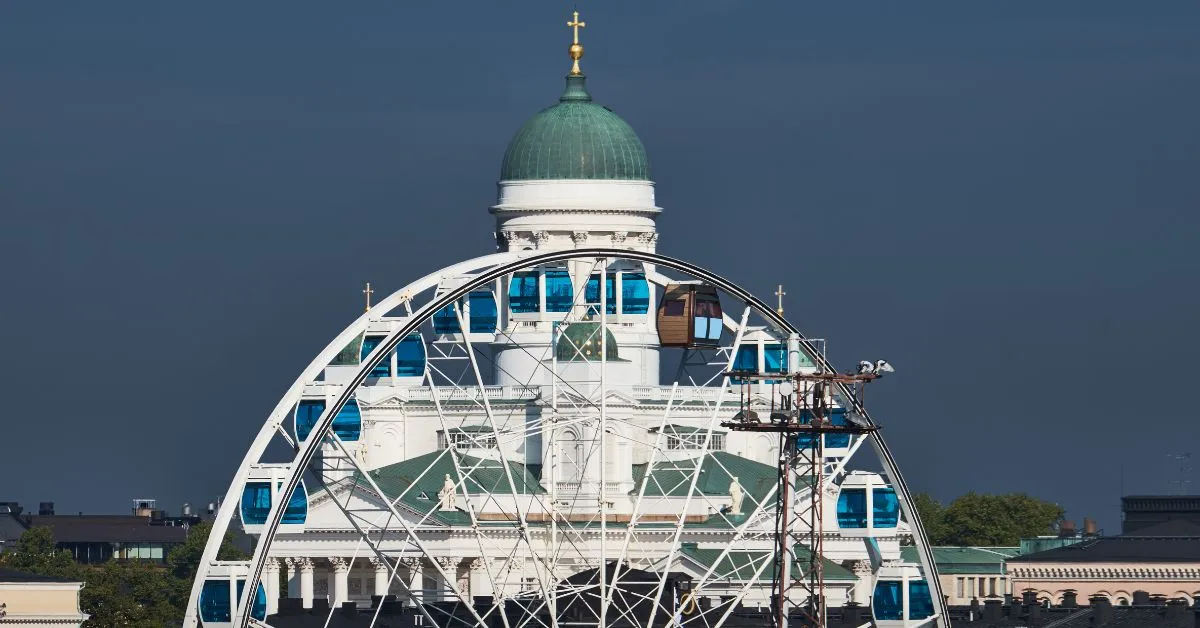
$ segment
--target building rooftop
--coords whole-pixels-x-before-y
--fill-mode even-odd
[[[70,583],[79,581],[69,579],[35,574],[0,568],[0,583],[20,583],[49,582]]]
[[[1200,562],[1200,525],[1181,520],[1171,520],[1142,529],[1130,534],[1102,537],[1059,548],[1007,559],[1012,562]]]
[[[35,515],[24,517],[22,522],[28,527],[51,527],[56,543],[117,542],[183,542],[187,535],[187,528],[180,526],[151,525],[148,517],[128,515]]]
[[[1019,554],[1019,548],[1013,547],[932,547],[934,558],[940,574],[1005,574],[1005,561]],[[906,546],[901,548],[901,556],[904,561],[914,563],[920,562],[916,546]]]

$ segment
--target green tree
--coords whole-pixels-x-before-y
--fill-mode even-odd
[[[934,545],[944,545],[948,543],[948,536],[945,521],[946,507],[927,493],[918,493],[913,496],[914,507],[924,527],[930,543]]]
[[[70,553],[56,548],[52,530],[45,527],[34,527],[25,532],[13,550],[0,555],[0,564],[6,568],[37,574],[81,580],[86,584],[81,593],[81,608],[91,616],[84,624],[87,628],[157,628],[181,623],[192,584],[211,530],[211,524],[202,523],[191,527],[184,542],[169,552],[165,566],[142,560],[112,560],[102,565],[77,565]],[[218,560],[244,560],[250,557],[233,545],[231,535],[227,534],[218,553]]]
[[[84,625],[88,628],[108,628],[123,627],[148,628],[181,624],[183,616],[183,608],[177,605],[172,594],[178,584],[163,568],[147,561],[137,560],[118,561],[114,559],[100,566],[90,568],[85,578],[86,585],[81,594],[81,605],[91,616]]]
[[[1066,511],[1059,505],[1034,498],[1024,493],[989,495],[970,492],[955,499],[944,511],[941,518],[944,536],[939,538],[938,544],[965,546],[1016,546],[1022,538],[1053,533],[1056,526],[1062,519]]]
[[[172,549],[167,558],[167,566],[174,577],[191,582],[195,575],[202,557],[203,551],[208,541],[212,527],[211,522],[202,522],[190,527],[184,543]],[[247,560],[251,557],[234,545],[232,535],[227,532],[218,552],[217,560]]]
[[[69,552],[57,548],[52,529],[45,527],[33,527],[24,532],[12,550],[3,554],[3,564],[6,568],[34,574],[64,578],[78,578],[80,569]]]
[[[173,603],[183,612],[186,607],[192,584],[198,569],[204,549],[211,533],[212,525],[208,522],[202,522],[190,527],[185,542],[171,550],[166,561],[168,571],[173,581],[170,591]],[[227,532],[218,551],[217,560],[248,560],[250,556],[235,546],[231,534]]]

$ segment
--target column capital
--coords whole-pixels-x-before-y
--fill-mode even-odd
[[[422,560],[420,557],[412,556],[408,556],[400,559],[401,564],[410,569],[419,569],[422,565]]]
[[[328,560],[332,566],[335,572],[347,572],[350,567],[350,560],[340,557],[329,557]]]
[[[289,569],[297,569],[310,572],[313,570],[313,563],[310,557],[290,557],[286,559]]]
[[[485,567],[485,559],[480,557],[472,558],[468,566],[469,570],[474,571],[482,571]]]
[[[279,571],[281,568],[281,561],[284,559],[277,559],[270,556],[266,561],[264,565],[264,569],[271,571]]]
[[[460,559],[452,557],[438,557],[435,559],[438,565],[445,569],[455,566],[460,562]]]
[[[384,558],[377,556],[369,557],[369,561],[375,570],[381,570],[385,571],[390,570],[390,566],[388,562]]]

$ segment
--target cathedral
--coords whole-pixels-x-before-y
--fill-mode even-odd
[[[497,199],[491,208],[497,250],[426,277],[372,305],[369,285],[367,311],[316,359],[269,419],[226,499],[228,526],[259,537],[260,587],[248,606],[255,622],[285,626],[289,617],[355,612],[364,617],[408,616],[417,625],[735,625],[740,613],[769,614],[781,588],[793,606],[811,601],[811,586],[778,587],[779,580],[802,582],[818,569],[823,608],[873,607],[881,625],[909,625],[934,613],[919,566],[901,561],[901,548],[915,537],[894,486],[885,475],[854,469],[851,460],[870,439],[862,434],[829,434],[808,445],[770,433],[724,427],[734,416],[765,416],[788,407],[793,393],[787,378],[820,370],[825,357],[801,348],[795,334],[771,322],[774,313],[698,272],[668,267],[656,254],[658,206],[647,151],[631,126],[596,99],[581,66],[580,19],[571,20],[570,69],[558,99],[519,127],[501,158]],[[236,615],[248,567],[214,560],[198,582],[193,624],[227,625]],[[827,401],[834,424],[852,417],[851,403],[831,393]],[[298,454],[291,463],[268,460],[266,442],[282,442]],[[779,544],[780,513],[791,516],[787,541]]]

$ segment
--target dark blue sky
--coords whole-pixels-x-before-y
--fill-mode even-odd
[[[1169,492],[1180,475],[1170,454],[1200,450],[1193,385],[1200,307],[1194,255],[1199,246],[1200,6],[1188,1],[839,3],[639,2],[582,2],[590,91],[632,123],[647,146],[661,204],[660,250],[707,266],[767,296],[778,281],[789,286],[788,315],[809,335],[830,339],[831,357],[847,367],[863,357],[887,357],[899,371],[873,391],[872,405],[912,486],[946,499],[966,491],[1030,491],[1115,530],[1122,466],[1126,491]],[[219,495],[269,409],[313,353],[359,312],[362,279],[389,290],[442,265],[490,251],[495,180],[506,143],[527,117],[557,99],[568,64],[567,3],[233,2],[0,2],[0,251],[6,299],[0,313],[1,376],[6,388],[0,499],[57,501],[60,511],[123,511],[132,497],[156,497],[172,511]]]

